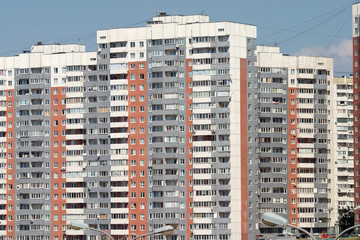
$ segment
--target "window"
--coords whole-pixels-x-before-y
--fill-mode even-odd
[[[133,48],[135,47],[135,42],[130,42],[130,47]]]
[[[140,63],[139,66],[140,69],[144,69],[144,63]]]

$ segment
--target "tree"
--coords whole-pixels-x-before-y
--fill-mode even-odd
[[[338,209],[339,217],[340,221],[339,222],[339,226],[340,232],[350,227],[354,226],[354,213],[352,209],[353,208],[348,207],[346,208],[344,208]]]

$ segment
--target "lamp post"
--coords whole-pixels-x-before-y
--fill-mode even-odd
[[[154,231],[146,234],[134,237],[132,237],[132,240],[135,240],[146,236],[155,235],[161,235],[168,236],[173,234],[174,230],[175,229],[171,226],[169,225],[165,225],[167,226],[164,226],[160,228],[155,229]]]
[[[263,224],[264,223],[266,225],[271,226],[273,227],[278,225],[280,226],[287,227],[285,226],[290,227],[296,229],[305,233],[309,235],[312,239],[312,240],[316,240],[316,239],[312,234],[305,230],[299,227],[289,224],[287,220],[284,218],[274,213],[264,213],[261,218]]]
[[[339,234],[339,224],[341,219],[350,213],[360,209],[360,206],[358,206],[354,208],[349,210],[349,211],[340,216],[340,217],[335,223],[335,233],[337,237]]]
[[[88,224],[82,222],[76,221],[70,221],[70,225],[69,223],[70,228],[71,228],[75,230],[86,229],[96,231],[106,235],[107,236],[112,240],[114,240],[114,238],[108,233],[102,230],[90,227]]]
[[[132,234],[132,240],[138,239],[144,237],[144,236],[155,235],[160,235],[160,234],[165,236],[172,235],[174,231],[174,229],[172,226],[168,225],[167,225],[160,228],[156,229],[152,232],[143,235],[137,236],[133,236]],[[82,222],[76,221],[70,221],[69,225],[70,227],[71,228],[75,230],[86,229],[96,231],[106,235],[107,236],[112,240],[114,240],[114,238],[108,233],[102,230],[90,227],[88,224]]]
[[[330,222],[332,221],[329,221],[330,217],[330,212],[335,208],[331,207],[328,207],[330,208],[325,209],[325,211],[327,214],[327,231],[329,231],[331,227],[331,223]]]

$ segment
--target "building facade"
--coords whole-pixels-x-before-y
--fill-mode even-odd
[[[249,216],[254,219],[259,219],[261,214],[265,212],[273,212],[281,215],[288,219],[289,223],[306,229],[313,232],[321,233],[334,224],[335,219],[331,218],[329,210],[335,206],[332,195],[331,167],[333,150],[331,145],[334,123],[330,117],[331,87],[333,83],[333,61],[329,58],[282,55],[278,47],[257,46],[257,55],[258,77],[257,82],[253,83],[253,95],[249,95],[256,110],[255,116],[249,116],[249,124],[253,127],[248,131],[252,154],[250,159],[249,180],[253,190],[249,195],[253,196],[249,204]],[[260,223],[259,228],[261,233],[282,233],[283,228],[270,228]],[[254,234],[259,230],[254,227]]]
[[[246,132],[246,105],[240,104],[246,97],[247,80],[252,66],[248,61],[254,61],[254,40],[257,31],[254,26],[226,22],[210,23],[208,16],[199,15],[189,16],[171,16],[161,13],[143,28],[117,29],[98,31],[99,61],[108,67],[110,84],[125,84],[129,87],[124,92],[127,101],[113,103],[122,108],[127,108],[124,113],[128,120],[121,125],[127,128],[127,142],[128,154],[123,156],[112,156],[129,160],[129,208],[117,210],[129,214],[128,233],[141,234],[165,225],[172,225],[175,229],[174,239],[228,239],[232,237],[245,239],[247,235],[247,204],[246,136],[241,132]],[[110,90],[110,96],[120,94]],[[109,116],[120,114],[112,111]]]
[[[331,165],[332,172],[331,173],[332,184],[331,189],[334,189],[333,194],[333,200],[335,204],[333,212],[335,219],[338,219],[339,215],[337,209],[342,208],[346,209],[354,207],[354,139],[353,124],[353,78],[341,77],[343,78],[334,78],[334,84],[331,85],[332,99],[331,103],[332,103],[330,119],[336,122],[333,131],[332,138],[333,150],[333,161]]]
[[[1,204],[3,213],[1,222],[3,239],[62,239],[66,226],[66,208],[72,209],[71,192],[66,192],[66,181],[67,153],[71,160],[71,140],[66,138],[67,126],[71,128],[72,119],[64,117],[69,115],[65,112],[70,110],[66,106],[65,101],[71,98],[71,91],[66,91],[65,82],[70,90],[75,88],[71,84],[82,81],[84,73],[88,71],[92,65],[96,66],[96,53],[86,53],[83,45],[43,45],[39,44],[32,47],[31,52],[25,52],[17,56],[0,58],[2,124],[2,144],[1,153],[2,175]]]
[[[255,50],[256,26],[225,22],[209,23],[209,17],[204,15],[182,16],[171,16],[161,13],[144,27],[120,29],[100,30],[97,35],[98,52],[86,52],[83,45],[34,45],[31,50],[17,56],[0,58],[1,108],[1,141],[2,186],[0,231],[3,239],[13,240],[84,239],[99,239],[98,233],[92,231],[68,229],[66,225],[72,220],[83,221],[91,226],[108,232],[116,239],[136,234],[141,235],[165,225],[172,225],[176,231],[169,239],[248,239],[248,190],[247,103],[247,85],[255,79]]]
[[[0,234],[2,240],[96,240],[101,238],[95,231],[70,229],[66,226],[71,220],[81,221],[109,233],[116,239],[145,234],[165,225],[172,225],[176,231],[167,239],[180,240],[207,240],[254,239],[257,233],[274,234],[283,232],[283,228],[270,228],[260,223],[262,212],[273,212],[284,216],[290,223],[314,232],[322,232],[334,226],[337,215],[337,206],[353,206],[354,184],[352,164],[356,158],[356,140],[352,143],[352,81],[348,79],[333,79],[333,61],[329,58],[283,55],[278,47],[255,46],[256,26],[227,22],[210,22],[209,17],[204,15],[170,16],[162,12],[143,27],[102,30],[97,31],[97,52],[86,52],[83,45],[34,45],[31,50],[16,57],[0,57],[0,163],[3,167],[0,174]],[[152,239],[163,239],[161,235]]]
[[[354,96],[353,100],[354,122],[354,178],[354,190],[355,194],[354,198],[355,206],[360,206],[360,176],[359,147],[360,149],[359,140],[359,102],[359,57],[359,26],[360,4],[356,4],[352,5],[352,22],[353,44],[353,68]],[[360,224],[360,213],[356,211],[355,216],[355,222]]]

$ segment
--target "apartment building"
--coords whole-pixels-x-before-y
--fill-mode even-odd
[[[350,208],[354,207],[354,142],[353,135],[354,137],[353,128],[353,78],[343,77],[339,78],[334,78],[333,84],[331,84],[331,108],[330,119],[334,121],[335,125],[333,129],[332,138],[332,143],[334,151],[332,155],[334,161],[330,164],[332,171],[331,173],[332,185],[331,189],[334,189],[333,193],[333,200],[335,204],[335,207],[332,213],[337,220],[338,216],[337,208]]]
[[[176,229],[172,239],[216,239],[247,239],[247,204],[246,135],[242,134],[246,129],[246,105],[239,104],[246,98],[247,82],[254,78],[253,69],[254,40],[257,29],[253,26],[227,22],[211,23],[208,17],[203,15],[185,16],[167,16],[164,12],[160,14],[141,28],[114,29],[98,31],[99,63],[108,66],[110,88],[115,90],[109,92],[111,98],[119,96],[120,92],[114,86],[128,86],[122,93],[125,101],[110,102],[124,111],[110,111],[110,128],[119,127],[126,129],[124,146],[111,144],[111,148],[127,149],[123,156],[111,155],[112,159],[128,159],[128,176],[124,176],[124,181],[128,181],[129,189],[120,191],[128,197],[128,207],[121,209],[111,208],[111,213],[123,213],[122,217],[127,224],[126,235],[130,233],[141,234],[165,225],[171,225]],[[112,228],[111,233],[118,236],[117,230]],[[124,117],[124,121],[117,120],[119,116]],[[110,164],[111,171],[117,167]],[[110,139],[116,138],[117,133]]]
[[[83,45],[36,44],[28,51],[17,56],[0,58],[1,144],[0,234],[4,240],[47,240],[54,239],[91,240],[100,239],[98,233],[90,230],[73,230],[66,227],[70,220],[82,221],[93,227],[106,231],[116,239],[144,234],[165,225],[172,225],[176,232],[168,238],[181,240],[250,239],[248,229],[253,223],[248,222],[247,117],[247,87],[256,78],[255,51],[256,26],[227,22],[210,22],[208,15],[170,16],[162,12],[144,27],[103,30],[97,32],[98,52],[86,52]]]
[[[351,176],[352,152],[350,123],[352,84],[350,79],[333,79],[333,61],[329,58],[283,55],[278,47],[255,46],[256,26],[229,22],[210,22],[206,15],[174,16],[161,12],[143,27],[101,30],[97,32],[97,52],[86,52],[83,45],[34,45],[30,51],[11,57],[0,57],[0,165],[0,234],[2,240],[48,240],[53,239],[96,240],[101,238],[95,231],[69,229],[66,225],[72,220],[83,221],[92,227],[106,231],[116,239],[145,234],[165,225],[172,225],[176,231],[166,239],[181,240],[205,240],[254,239],[258,233],[281,233],[283,228],[270,228],[260,223],[261,213],[274,212],[288,218],[290,223],[315,232],[321,232],[334,225],[338,211],[326,212],[331,207],[352,206],[353,184]],[[152,239],[163,239],[161,235]]]
[[[360,173],[359,150],[360,147],[359,142],[359,114],[360,116],[359,105],[360,102],[359,97],[359,59],[360,61],[359,54],[359,30],[360,4],[358,3],[352,5],[352,22],[353,44],[353,76],[354,94],[353,103],[354,109],[353,107],[354,125],[354,174],[354,193],[355,191],[354,202],[355,206],[360,206],[360,176],[359,171]],[[360,213],[356,211],[355,216],[355,223],[360,224]]]
[[[0,58],[1,108],[1,201],[1,239],[17,239],[22,240],[45,239],[63,239],[63,233],[66,229],[66,207],[71,217],[71,192],[66,192],[66,184],[66,180],[72,180],[66,176],[66,164],[70,164],[70,159],[75,150],[71,149],[71,138],[66,139],[66,131],[71,131],[71,122],[77,120],[71,117],[71,89],[83,82],[83,76],[92,66],[96,66],[96,53],[85,53],[85,46],[79,45],[43,45],[39,43],[32,47],[31,51],[25,52],[17,56]],[[69,104],[65,104],[67,99]]]
[[[331,179],[332,147],[331,143],[333,131],[330,115],[330,89],[333,79],[333,60],[329,58],[298,56],[290,56],[281,54],[278,47],[257,46],[257,52],[258,80],[252,84],[249,97],[255,110],[253,117],[249,115],[248,141],[252,154],[249,154],[249,185],[251,189],[249,195],[249,219],[259,219],[261,213],[272,212],[282,215],[292,224],[314,232],[324,232],[330,225],[330,216],[327,210],[331,207],[335,207],[332,197]],[[253,229],[254,233],[258,231],[265,233],[281,233],[283,228],[270,228],[261,224]]]

